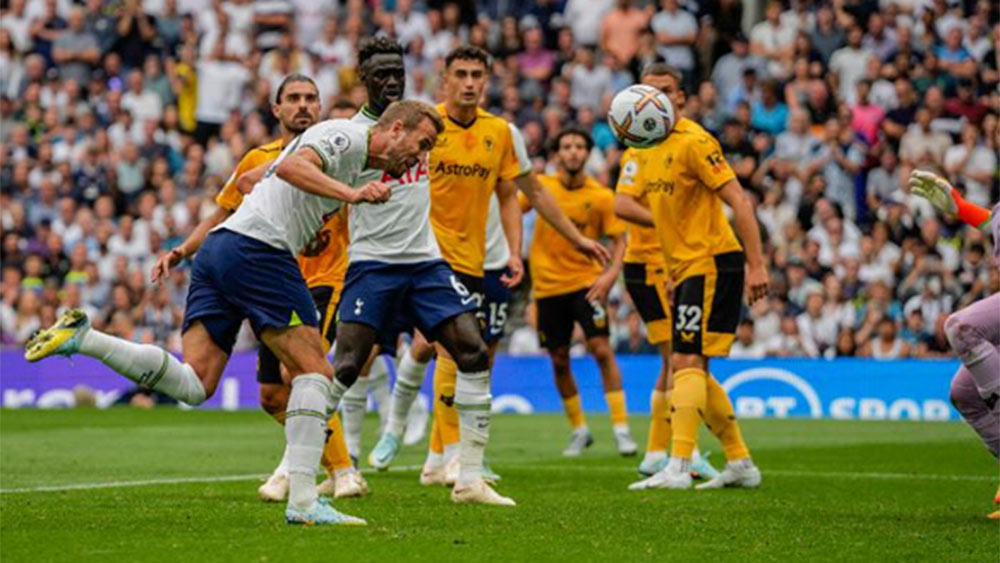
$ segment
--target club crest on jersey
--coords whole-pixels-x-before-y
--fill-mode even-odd
[[[485,137],[483,140],[483,144],[486,151],[492,151],[494,144],[494,140],[490,137]]]
[[[350,146],[350,140],[345,134],[341,133],[335,133],[331,138],[330,142],[333,149],[339,152],[343,152],[347,150]]]

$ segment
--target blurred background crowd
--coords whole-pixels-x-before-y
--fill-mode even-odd
[[[587,168],[601,182],[614,187],[621,151],[604,119],[613,93],[635,81],[646,62],[663,59],[682,71],[689,94],[685,114],[718,135],[728,159],[757,205],[773,281],[772,296],[746,311],[733,356],[932,357],[949,353],[942,328],[945,315],[1000,288],[987,235],[937,216],[928,204],[908,193],[905,179],[914,166],[944,173],[971,201],[985,206],[997,200],[1000,4],[992,0],[796,0],[764,3],[758,0],[465,0],[260,0],[5,0],[0,3],[0,213],[2,228],[2,344],[16,346],[67,307],[84,307],[97,325],[127,339],[177,347],[188,272],[181,267],[160,287],[147,281],[156,255],[178,245],[200,219],[212,213],[214,197],[244,152],[277,134],[269,105],[281,77],[296,71],[315,77],[327,112],[339,101],[362,105],[366,94],[357,81],[355,53],[359,38],[380,34],[396,37],[406,48],[407,97],[436,102],[443,55],[459,42],[480,45],[495,56],[487,106],[520,126],[538,172],[552,171],[547,140],[569,121],[585,125],[597,140]],[[613,343],[621,354],[650,352],[641,323],[623,288],[617,288],[609,304]],[[506,348],[513,354],[539,353],[529,291],[519,291]],[[528,215],[525,250],[534,217]]]

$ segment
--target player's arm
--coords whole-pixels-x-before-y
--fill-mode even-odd
[[[245,195],[250,193],[256,184],[262,180],[266,174],[272,163],[270,162],[265,162],[239,175],[236,181],[236,188],[241,194]]]
[[[514,287],[520,283],[525,273],[520,251],[523,234],[522,217],[522,212],[517,196],[517,187],[510,181],[500,181],[496,187],[496,191],[499,207],[501,222],[509,249],[510,258],[508,264],[510,274],[502,276],[503,283],[508,287]]]
[[[159,257],[154,265],[151,274],[151,282],[157,283],[165,279],[170,270],[184,259],[193,255],[200,247],[209,232],[224,221],[231,215],[232,211],[222,207],[218,207],[213,214],[198,224],[187,238],[177,247]]]
[[[940,212],[950,217],[956,217],[965,223],[981,230],[988,230],[991,220],[991,211],[965,200],[957,190],[945,179],[929,171],[914,170],[911,174],[908,182],[912,192],[926,199]]]
[[[769,282],[769,276],[764,259],[759,228],[753,207],[750,201],[746,196],[738,180],[732,178],[718,190],[719,196],[729,205],[733,212],[733,223],[736,233],[744,246],[747,263],[747,272],[746,281],[748,300],[751,304],[766,296]]]
[[[528,173],[515,178],[514,182],[519,190],[527,197],[530,204],[534,209],[579,251],[600,261],[603,266],[610,260],[610,252],[597,241],[585,237],[561,210],[552,195],[548,193],[537,179],[534,173]]]
[[[614,211],[617,217],[628,222],[637,224],[644,227],[654,227],[653,216],[650,210],[639,201],[638,197],[629,193],[618,192],[615,196],[614,207]]]
[[[624,233],[620,233],[612,236],[613,244],[611,252],[611,259],[606,269],[591,287],[586,295],[587,300],[606,302],[609,292],[617,281],[623,267],[623,260],[626,248],[626,239]]]
[[[323,172],[324,162],[317,150],[309,145],[285,156],[276,166],[275,173],[279,178],[301,190],[311,194],[350,203],[380,203],[388,200],[391,194],[389,188],[381,182],[371,182],[356,190],[347,185],[328,176]]]

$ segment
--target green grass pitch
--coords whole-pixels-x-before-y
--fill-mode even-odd
[[[0,561],[186,561],[590,561],[999,561],[1000,526],[986,519],[997,484],[997,466],[968,427],[954,423],[802,421],[745,421],[744,432],[765,478],[760,490],[628,492],[638,458],[622,459],[613,450],[610,426],[602,415],[589,416],[598,442],[579,460],[562,459],[559,454],[569,435],[564,418],[555,415],[496,416],[489,452],[493,467],[504,476],[499,489],[519,502],[514,509],[452,505],[446,489],[420,487],[414,468],[367,475],[374,494],[364,499],[337,501],[338,508],[369,519],[367,528],[294,528],[283,523],[283,506],[260,503],[255,496],[259,480],[276,463],[283,441],[280,428],[260,412],[104,410],[2,411],[0,419]],[[404,450],[399,466],[420,464],[424,446]],[[646,419],[634,416],[630,423],[637,438],[645,439]],[[366,419],[365,448],[373,446],[375,418]],[[132,485],[90,489],[90,485],[131,481]],[[703,436],[702,448],[718,451],[714,438]],[[78,490],[39,490],[81,484]]]

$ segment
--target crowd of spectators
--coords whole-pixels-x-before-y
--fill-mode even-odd
[[[495,55],[487,105],[521,127],[537,171],[552,170],[546,141],[567,122],[581,123],[597,140],[587,170],[609,187],[616,182],[620,149],[604,119],[612,94],[633,82],[643,63],[663,59],[682,71],[689,94],[685,114],[716,134],[729,161],[756,203],[772,275],[772,295],[747,311],[733,355],[918,357],[947,354],[942,321],[949,312],[1000,288],[988,236],[944,218],[908,192],[905,179],[914,166],[944,173],[970,200],[984,206],[998,199],[998,3],[990,0],[795,0],[762,4],[762,20],[744,29],[745,13],[756,4],[739,0],[540,0],[419,1],[407,0],[123,0],[5,0],[0,15],[0,222],[2,226],[2,343],[15,346],[70,306],[87,308],[95,325],[129,339],[177,347],[188,272],[181,267],[160,287],[147,281],[156,255],[177,245],[214,206],[213,198],[244,152],[273,138],[276,123],[268,107],[278,83],[288,73],[301,72],[316,78],[326,112],[340,99],[362,105],[366,94],[357,81],[355,53],[359,38],[380,33],[395,37],[406,47],[407,97],[435,101],[443,55],[459,42],[480,45]],[[650,353],[638,315],[620,287],[609,305],[613,343],[620,353]],[[528,294],[523,293],[509,341],[510,353],[537,353]]]

